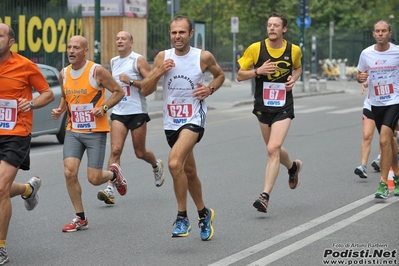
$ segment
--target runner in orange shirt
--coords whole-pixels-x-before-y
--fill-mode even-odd
[[[120,195],[125,195],[127,190],[127,184],[119,165],[115,163],[111,164],[108,170],[103,170],[103,165],[106,147],[107,134],[110,130],[108,119],[106,112],[120,101],[124,97],[124,92],[108,71],[100,65],[86,59],[88,48],[87,40],[82,36],[74,36],[68,41],[67,52],[70,64],[60,71],[60,82],[62,89],[62,96],[58,108],[52,110],[53,118],[58,119],[63,112],[67,111],[68,121],[63,150],[64,171],[68,193],[76,213],[76,217],[62,228],[62,232],[73,232],[88,228],[88,220],[83,208],[81,187],[78,178],[79,167],[84,153],[87,150],[87,178],[92,185],[100,185],[112,180]],[[105,89],[111,92],[111,96],[105,102]]]
[[[27,184],[23,184],[14,182],[16,176],[19,169],[26,170],[30,170],[30,151],[33,110],[44,106],[54,100],[54,96],[46,80],[35,63],[22,56],[10,51],[11,46],[15,43],[15,34],[12,28],[3,23],[0,23],[0,82],[1,86],[0,95],[0,265],[7,263],[9,259],[6,248],[6,239],[12,212],[11,198],[20,194],[25,201],[25,206],[27,210],[33,210],[36,206],[38,202],[38,196],[37,192],[41,184],[41,180],[37,177],[32,177]],[[32,100],[32,86],[40,95],[36,98]]]

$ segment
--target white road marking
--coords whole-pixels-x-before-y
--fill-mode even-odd
[[[302,109],[297,111],[294,112],[296,113],[311,113],[323,111],[334,109],[339,107],[333,106],[324,106],[322,107],[318,107],[306,109]],[[295,111],[295,106],[294,109]]]
[[[363,107],[354,107],[352,108],[345,109],[334,111],[328,112],[328,114],[344,114],[354,112],[360,112],[358,113],[362,114]]]
[[[399,200],[399,197],[391,197],[382,204],[376,204],[348,218],[338,222],[316,233],[294,243],[273,253],[258,260],[248,265],[249,266],[269,265],[273,262],[306,246],[347,226],[373,213],[386,207]]]
[[[266,240],[260,243],[243,250],[214,263],[210,264],[210,266],[226,266],[235,263],[256,253],[264,250],[274,245],[306,231],[338,216],[355,209],[362,205],[375,200],[374,198],[374,194],[372,194],[340,208],[334,211],[328,213],[280,234]],[[337,223],[330,227],[322,230],[311,236],[300,241],[308,241],[313,240],[309,244],[319,239],[324,236],[314,236],[318,234],[322,235],[329,231],[331,233],[343,228],[343,224],[349,225],[354,218],[358,220],[399,200],[399,197],[392,197],[384,201],[384,202],[389,204],[377,204],[349,218]],[[270,256],[276,256],[275,260],[281,258],[282,254],[287,255],[291,252],[286,250],[280,254],[279,251],[271,254],[261,260],[267,261],[273,258]],[[293,253],[296,244],[292,244],[284,249],[290,249]],[[334,231],[331,230],[335,228],[339,228]],[[305,247],[303,243],[300,247]],[[259,265],[258,263],[253,265]]]

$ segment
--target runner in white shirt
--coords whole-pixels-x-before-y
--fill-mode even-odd
[[[147,95],[155,91],[154,87],[163,75],[164,101],[164,127],[168,143],[171,148],[168,165],[173,179],[178,211],[175,223],[176,227],[172,233],[172,237],[184,237],[189,235],[191,228],[187,213],[187,196],[189,192],[196,206],[199,218],[200,236],[202,240],[207,241],[213,237],[214,231],[212,224],[215,214],[214,210],[205,206],[202,196],[202,187],[197,172],[193,150],[195,145],[200,141],[204,133],[207,110],[205,100],[209,96],[223,84],[225,76],[222,70],[211,53],[190,46],[190,40],[194,33],[190,19],[185,16],[176,16],[170,24],[170,37],[174,48],[159,52],[155,59],[153,69],[149,75],[142,83],[142,95]],[[213,79],[208,86],[204,84],[204,71],[208,71],[212,74]]]
[[[390,196],[387,183],[389,171],[391,166],[394,173],[394,195],[399,197],[399,170],[397,158],[397,149],[394,143],[394,133],[399,117],[399,47],[390,42],[390,37],[392,34],[391,26],[388,22],[381,20],[374,24],[373,35],[377,43],[370,46],[363,50],[359,59],[357,80],[360,84],[368,81],[368,88],[370,96],[371,110],[372,111],[377,129],[380,135],[380,145],[381,157],[380,161],[381,177],[378,190],[375,194],[376,198],[386,199]]]
[[[156,186],[159,187],[165,182],[164,165],[162,159],[156,159],[154,153],[146,148],[146,140],[147,124],[150,120],[148,113],[146,99],[141,92],[141,87],[142,81],[150,72],[150,67],[145,58],[141,55],[136,53],[132,50],[133,44],[133,38],[131,34],[125,31],[120,31],[116,37],[116,43],[119,55],[111,59],[110,63],[111,65],[112,76],[123,89],[125,93],[124,98],[114,107],[110,117],[112,121],[111,128],[111,151],[108,165],[115,163],[120,164],[120,159],[127,136],[130,131],[136,157],[145,161],[152,166]],[[107,204],[115,204],[114,189],[113,183],[109,182],[106,189],[98,191],[97,198]]]

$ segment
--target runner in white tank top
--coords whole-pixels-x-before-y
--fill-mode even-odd
[[[142,94],[146,96],[155,91],[157,82],[163,77],[163,87],[165,103],[164,108],[164,128],[168,143],[171,148],[169,156],[169,169],[173,178],[175,195],[177,202],[177,217],[174,223],[175,227],[172,233],[172,237],[184,237],[188,236],[192,228],[187,215],[187,195],[190,194],[197,208],[201,240],[206,241],[212,239],[214,232],[212,224],[215,216],[215,210],[206,207],[203,199],[201,182],[198,176],[193,151],[194,147],[200,140],[204,132],[205,122],[207,111],[205,99],[221,87],[225,79],[225,75],[212,54],[208,51],[198,49],[190,46],[190,40],[194,33],[192,23],[187,16],[175,16],[170,25],[170,38],[174,48],[159,52],[155,59],[152,72],[142,81]],[[204,71],[209,71],[213,77],[208,86],[204,84]]]
[[[143,56],[133,51],[126,57],[117,56],[111,59],[110,63],[111,63],[112,76],[125,91],[125,95],[123,99],[114,107],[112,112],[113,114],[124,115],[135,114],[148,113],[146,99],[141,93],[141,90],[136,86],[143,78],[143,77],[137,67],[138,58]],[[128,83],[122,82],[119,78],[120,74],[124,74],[131,79],[129,79]],[[130,85],[130,80],[134,81],[132,85]]]
[[[152,170],[155,180],[155,185],[158,187],[162,186],[165,180],[164,168],[164,164],[161,159],[157,159],[151,150],[146,149],[146,140],[147,124],[150,120],[148,113],[146,99],[141,92],[141,82],[150,72],[150,66],[143,56],[133,51],[133,38],[131,34],[125,31],[120,31],[116,37],[116,44],[119,54],[110,61],[112,76],[123,89],[125,93],[125,97],[114,107],[110,117],[111,121],[111,150],[108,165],[115,163],[120,163],[120,159],[127,136],[130,130],[133,146],[136,157],[143,160],[152,166]],[[107,188],[98,192],[97,197],[100,201],[104,201],[107,204],[115,204],[114,187],[112,183],[108,182]]]
[[[196,84],[204,82],[204,74],[201,69],[200,62],[201,50],[196,48],[190,47],[190,51],[186,54],[182,56],[176,55],[174,48],[165,51],[165,59],[172,59],[175,63],[175,67],[165,73],[163,81],[165,103],[163,113],[165,130],[178,130],[183,124],[193,124],[205,128],[205,121],[207,110],[207,108],[205,100],[200,100],[194,97],[193,91],[198,85]]]

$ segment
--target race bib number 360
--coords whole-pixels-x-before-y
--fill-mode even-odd
[[[17,121],[17,101],[15,100],[10,100],[0,99],[0,129],[8,130],[12,130],[15,126]]]
[[[263,95],[264,105],[266,106],[270,106],[281,107],[285,105],[286,99],[286,95],[285,84],[283,83],[276,83],[264,82],[263,85]]]
[[[72,128],[77,129],[91,129],[96,128],[96,124],[94,115],[90,112],[93,108],[93,104],[91,103],[89,104],[71,104],[71,116]]]

